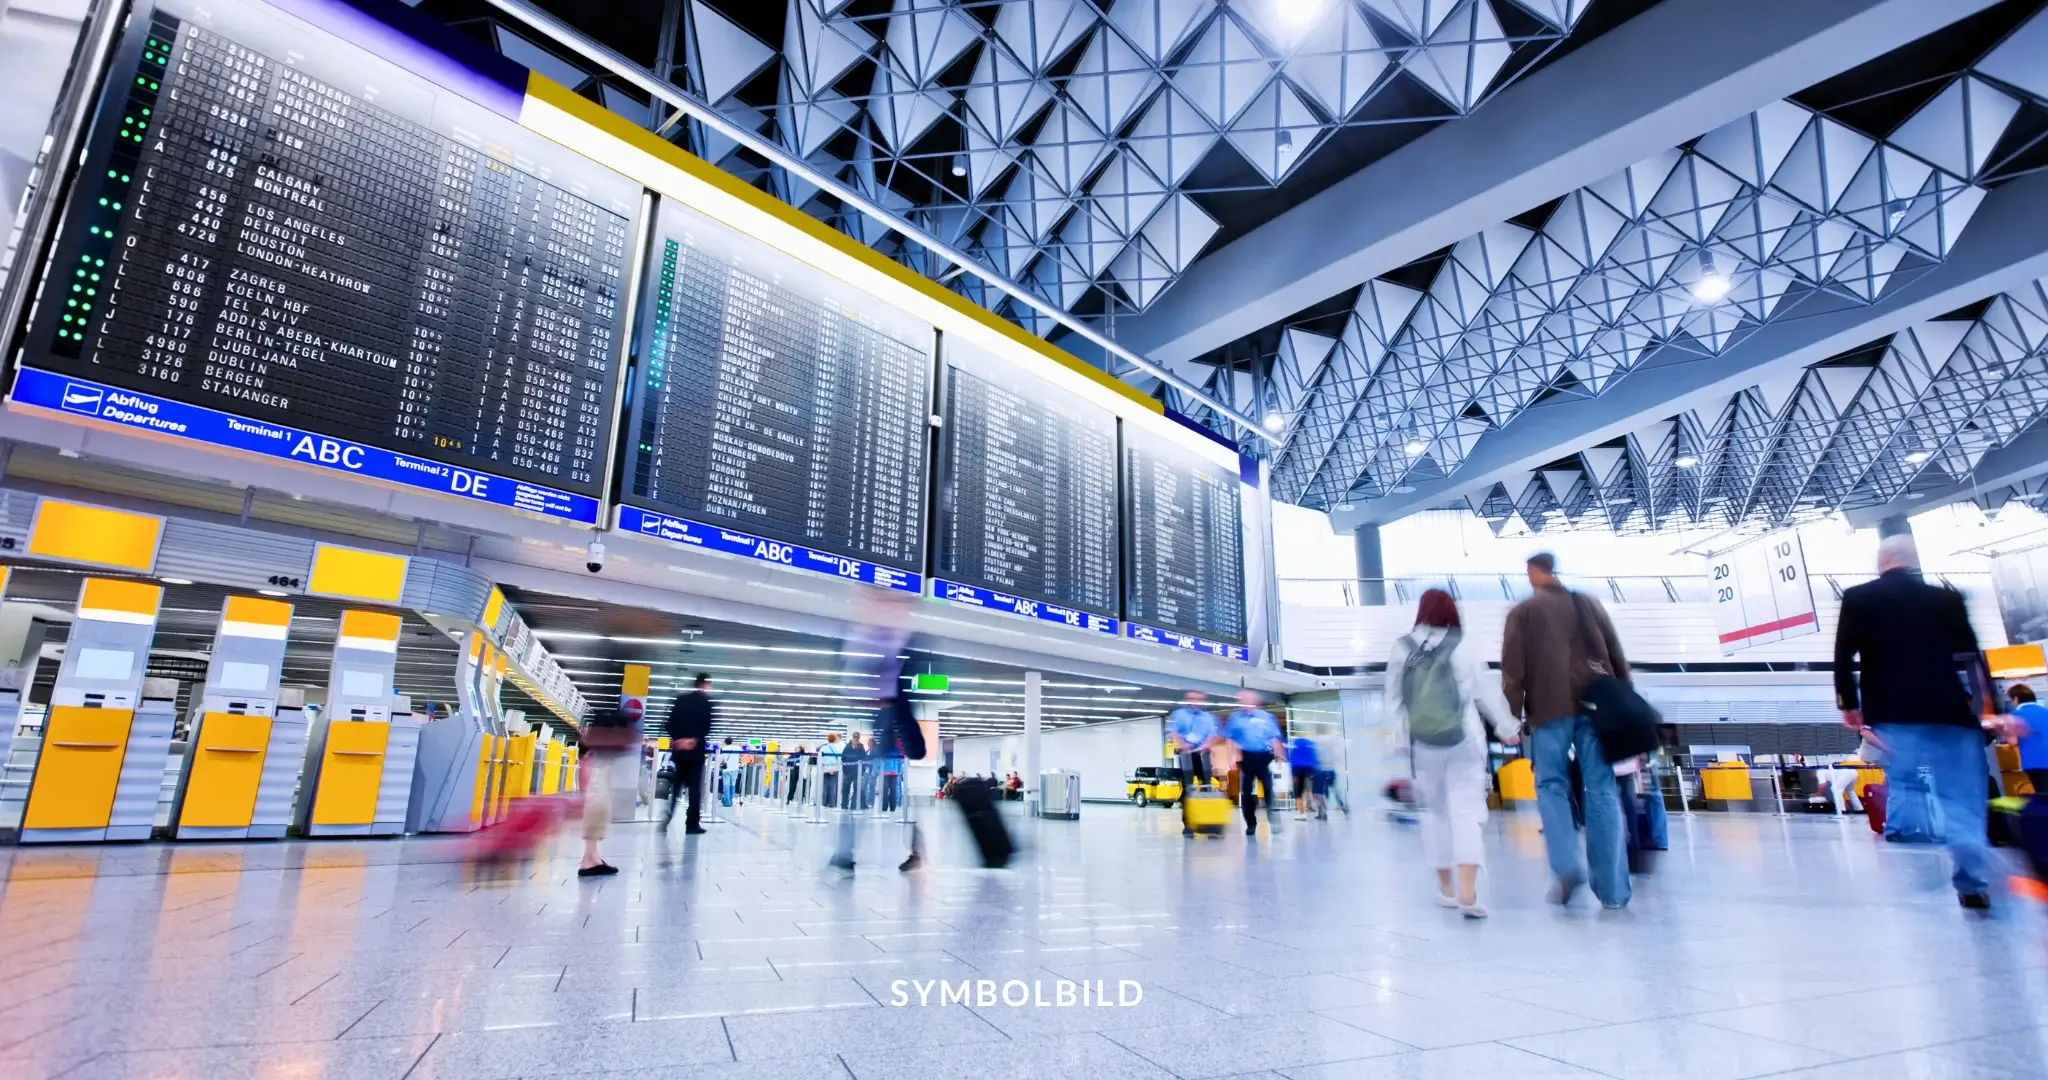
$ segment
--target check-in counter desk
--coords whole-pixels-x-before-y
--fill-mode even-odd
[[[280,687],[283,660],[293,609],[288,602],[229,596],[224,604],[207,676],[196,703],[172,818],[172,834],[178,839],[239,839],[283,837],[288,829],[309,735],[302,689]]]
[[[149,839],[155,823],[175,722],[176,680],[144,678],[162,594],[160,586],[140,582],[87,577],[84,581],[41,735],[32,750],[31,779],[20,832],[21,843],[65,843]]]
[[[310,783],[302,786],[299,818],[303,834],[311,836],[399,835],[405,831],[421,727],[406,697],[391,692],[401,618],[394,614],[348,609],[342,614],[325,706],[310,730],[308,763],[313,772]]]

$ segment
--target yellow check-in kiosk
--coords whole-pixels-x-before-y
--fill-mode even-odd
[[[478,705],[487,730],[492,734],[489,777],[484,812],[486,824],[495,824],[506,817],[513,762],[513,740],[501,703],[502,688],[508,664],[503,652],[487,646],[479,670],[479,688]]]
[[[309,734],[302,690],[281,688],[282,665],[293,612],[291,603],[232,595],[225,600],[206,677],[195,704],[171,829],[178,840],[276,838],[286,835]]]
[[[404,833],[421,727],[406,698],[392,693],[398,640],[404,623],[398,614],[347,608],[341,615],[325,705],[310,731],[308,761],[313,773],[311,783],[302,786],[300,805],[302,832],[310,836],[398,835]]]
[[[563,774],[568,755],[566,741],[559,737],[553,737],[542,747],[542,759],[539,770],[539,794],[552,795],[566,790]]]
[[[505,716],[508,738],[506,775],[502,798],[506,805],[534,794],[534,771],[539,732],[525,717],[523,710],[507,710]]]
[[[162,596],[162,587],[144,582],[85,577],[38,746],[20,833],[21,843],[63,843],[148,839],[153,829],[175,725],[176,680],[144,678]]]

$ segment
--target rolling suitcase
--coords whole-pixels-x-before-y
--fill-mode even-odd
[[[1875,833],[1882,835],[1885,829],[1888,794],[1888,786],[1883,784],[1868,783],[1863,786],[1860,795],[1871,830]]]
[[[1211,787],[1189,789],[1182,795],[1181,808],[1185,829],[1208,834],[1221,834],[1229,822],[1236,803],[1223,793]]]
[[[979,778],[966,778],[956,783],[953,798],[960,807],[969,829],[980,851],[984,867],[995,868],[1006,866],[1015,850],[998,808],[996,784],[990,780]]]

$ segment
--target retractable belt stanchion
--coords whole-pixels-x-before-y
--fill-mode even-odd
[[[294,692],[288,706],[279,685],[293,607],[280,601],[231,596],[225,600],[212,655],[196,707],[173,822],[177,839],[276,838],[286,834],[308,734],[301,693]]]
[[[162,595],[159,585],[88,577],[83,584],[38,747],[20,835],[22,843],[75,842],[148,839],[154,825],[175,722],[176,680],[144,678]]]
[[[342,613],[325,708],[309,742],[315,775],[311,799],[302,801],[305,808],[304,833],[314,836],[397,835],[405,830],[420,729],[407,698],[391,693],[402,620],[399,615],[350,609]]]

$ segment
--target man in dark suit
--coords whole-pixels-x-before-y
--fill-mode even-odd
[[[1879,578],[1843,591],[1834,662],[1838,704],[1846,725],[1860,732],[1870,728],[1884,753],[1890,805],[1921,796],[1920,770],[1927,770],[1942,817],[1942,833],[1954,862],[1952,881],[1964,909],[1983,910],[1989,908],[1985,735],[1970,689],[1979,679],[1978,643],[1960,593],[1926,583],[1918,573],[1916,552],[1909,534],[1884,538],[1879,547]]]
[[[676,801],[682,789],[687,786],[686,834],[703,834],[700,817],[706,750],[713,721],[713,704],[709,693],[711,682],[708,674],[699,673],[695,678],[693,690],[678,696],[672,708],[668,727],[671,743],[671,752],[676,765],[676,778],[671,787],[667,809],[663,822],[664,832],[673,818]]]

